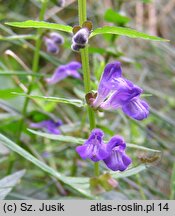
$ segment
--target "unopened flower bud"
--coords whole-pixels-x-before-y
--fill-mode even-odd
[[[52,32],[48,35],[51,37],[49,38],[53,40],[53,42],[54,42],[59,45],[60,45],[64,43],[64,38],[58,33],[56,32]]]
[[[54,54],[58,53],[59,49],[55,42],[51,39],[46,37],[45,36],[44,41],[46,46],[47,52],[53,53]]]
[[[83,28],[81,29],[74,35],[72,39],[73,43],[79,44],[80,45],[84,45],[88,43],[88,38],[90,33],[88,29],[87,28]]]
[[[80,49],[85,48],[85,45],[81,45],[73,43],[71,47],[72,50],[78,52],[79,52]]]

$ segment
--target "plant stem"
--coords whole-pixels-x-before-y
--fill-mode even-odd
[[[91,83],[90,76],[89,59],[89,55],[88,48],[87,46],[83,49],[80,50],[81,54],[82,66],[84,78],[84,86],[85,92],[86,94],[91,91]],[[83,23],[87,20],[86,7],[86,0],[78,0],[78,6],[79,20],[79,24],[81,27]],[[91,130],[96,127],[95,120],[95,114],[92,108],[88,106],[87,105],[87,110],[89,118],[90,127],[90,131]],[[99,174],[99,163],[97,162],[95,163],[94,164],[94,172],[95,176],[98,176]]]
[[[82,66],[84,78],[84,84],[85,92],[86,94],[91,91],[91,88],[90,81],[91,83],[90,76],[89,59],[88,51],[88,47],[83,48],[85,49],[81,49],[81,54]],[[89,118],[90,125],[90,129],[91,131],[94,127],[95,129],[95,116],[94,112],[91,107],[87,106],[87,110]]]
[[[34,56],[32,66],[32,72],[35,73],[38,71],[39,64],[40,50],[41,44],[42,42],[41,37],[42,33],[42,29],[38,29],[37,32],[36,47],[34,52]],[[30,98],[28,97],[26,97],[24,103],[23,109],[22,110],[22,114],[23,118],[21,120],[19,124],[18,134],[17,137],[17,141],[20,142],[20,139],[23,128],[24,122],[26,117],[27,109],[29,102]],[[47,0],[46,0],[44,1],[43,1],[39,16],[39,21],[40,21],[44,20],[44,16],[47,8]],[[35,81],[35,77],[32,77],[29,85],[28,88],[27,94],[30,94],[32,90],[34,81]]]

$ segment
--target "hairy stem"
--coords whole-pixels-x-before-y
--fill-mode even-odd
[[[84,83],[85,93],[87,94],[91,89],[90,71],[89,62],[89,56],[88,47],[84,47],[86,48],[80,50],[81,54],[82,66],[84,78]],[[79,22],[80,26],[87,20],[86,9],[86,0],[78,0],[78,4]],[[87,106],[88,118],[89,116],[90,130],[91,130],[96,127],[95,120],[95,116],[94,112],[91,107]],[[94,165],[94,172],[95,176],[98,176],[99,174],[99,165],[97,161]]]

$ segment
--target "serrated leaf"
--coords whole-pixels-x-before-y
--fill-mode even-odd
[[[159,41],[169,41],[166,39],[154,36],[149,35],[145,33],[137,31],[133,29],[124,27],[108,26],[103,26],[105,27],[101,27],[96,29],[91,33],[90,38],[96,36],[96,35],[105,34],[113,34],[122,36],[126,36],[132,38],[139,38],[148,40]]]
[[[49,101],[57,103],[64,103],[73,105],[79,107],[84,107],[84,104],[82,100],[76,99],[70,99],[55,97],[40,96],[34,95],[29,95],[21,93],[12,92],[13,94],[21,96],[28,97],[34,99]]]
[[[71,189],[76,192],[80,194],[84,197],[89,198],[94,198],[90,193],[89,187],[89,183],[80,185],[76,183],[75,185],[73,182],[73,178],[70,178],[65,176],[59,172],[48,166],[48,165],[41,161],[36,158],[28,152],[12,141],[6,137],[4,135],[0,134],[0,142],[7,147],[13,151],[20,155],[27,160],[34,164],[42,170],[48,173],[58,179],[66,185]],[[83,178],[81,178],[81,182],[83,182]],[[87,182],[87,178],[85,178],[85,182]]]
[[[52,23],[42,21],[26,20],[28,21],[20,22],[7,22],[4,24],[11,26],[21,28],[39,28],[48,29],[57,30],[69,33],[72,33],[72,27],[67,25]]]
[[[5,177],[4,178],[0,180],[0,200],[3,200],[10,192],[13,188],[19,181],[24,174],[25,174],[25,170],[20,170],[22,171],[15,172],[15,173]]]

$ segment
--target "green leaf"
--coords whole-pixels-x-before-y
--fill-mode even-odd
[[[85,141],[85,139],[79,138],[74,137],[70,136],[57,135],[46,133],[40,131],[36,131],[31,129],[27,129],[32,133],[49,139],[61,141],[76,144],[74,145],[79,144],[83,144]],[[129,148],[133,148],[142,150],[147,151],[159,153],[161,153],[161,151],[153,149],[148,148],[143,146],[138,145],[129,143],[127,143],[127,147]]]
[[[80,138],[76,138],[71,136],[55,135],[54,134],[44,133],[42,132],[29,129],[28,129],[31,133],[44,137],[48,138],[49,139],[60,141],[65,142],[77,144],[82,144],[86,141],[85,140]]]
[[[7,37],[0,36],[0,40],[5,41],[19,40],[24,39],[31,39],[36,40],[36,36],[34,35],[15,35],[11,36],[7,36]]]
[[[90,36],[90,37],[94,37],[94,36],[102,34],[114,34],[122,36],[126,36],[132,38],[139,38],[148,40],[159,41],[169,41],[167,40],[159,37],[153,36],[151,36],[142,32],[140,32],[130,28],[121,27],[109,26],[103,26],[105,27],[98,28],[93,31]]]
[[[21,71],[17,71],[13,70],[15,71],[11,70],[0,70],[0,76],[3,76],[8,75],[6,76],[10,75],[14,75],[27,76],[33,76],[42,77],[47,75],[44,74],[40,74],[31,72]]]
[[[46,172],[58,179],[69,187],[69,188],[85,197],[90,198],[95,198],[91,196],[89,188],[89,184],[86,184],[84,185],[85,182],[87,182],[87,178],[80,178],[79,181],[82,182],[82,185],[80,185],[76,182],[74,185],[74,178],[71,178],[67,177],[60,173],[56,171],[55,170],[36,158],[28,152],[12,141],[6,137],[4,135],[0,134],[0,142],[7,147],[13,151],[20,155],[27,160],[34,164],[41,169]],[[84,179],[85,181],[82,180]]]
[[[54,102],[57,103],[64,103],[73,105],[79,107],[84,107],[85,105],[82,100],[76,99],[70,99],[55,97],[40,96],[32,95],[26,95],[28,94],[20,93],[12,92],[13,94],[26,97],[30,97],[29,98],[41,100]]]
[[[161,151],[153,149],[138,145],[129,143],[127,143],[127,147],[131,148],[138,149],[142,150],[147,151],[158,153],[161,153]]]
[[[71,26],[59,24],[46,22],[42,21],[26,20],[28,21],[20,22],[6,22],[5,24],[10,26],[22,28],[40,28],[47,29],[58,30],[69,33],[72,33],[72,28]]]
[[[130,21],[130,18],[127,17],[122,15],[111,9],[107,9],[109,10],[106,10],[104,17],[104,18],[107,22],[111,22],[116,24],[117,25],[124,25]]]
[[[140,165],[135,167],[127,170],[124,172],[116,172],[118,173],[114,172],[110,172],[110,173],[112,177],[117,179],[122,178],[128,177],[136,174],[147,169],[148,167],[147,165],[143,164]]]
[[[19,181],[24,174],[25,174],[25,170],[20,170],[22,171],[15,172],[15,173],[5,177],[4,178],[0,180],[0,200],[3,200],[10,192],[13,188]]]
[[[0,89],[0,99],[8,99],[16,97],[15,95],[10,92],[14,91],[19,92],[19,93],[23,91],[22,90],[18,88],[11,88],[9,89]]]

